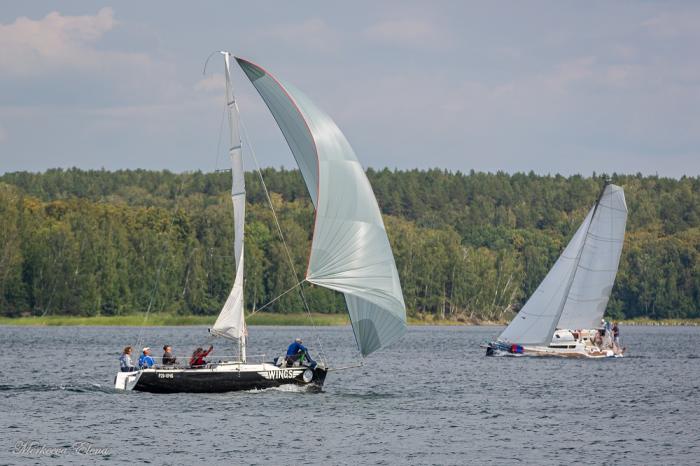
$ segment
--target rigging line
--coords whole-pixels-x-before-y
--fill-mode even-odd
[[[273,299],[262,306],[256,309],[252,312],[247,315],[246,317],[250,317],[261,311],[280,299],[284,296],[292,291],[303,283],[303,281],[301,281],[296,284],[285,291]]]
[[[215,170],[215,174],[218,170],[218,166],[220,157],[220,152],[223,130],[224,122],[226,111],[226,105],[223,106],[221,117],[219,131],[216,153]]]
[[[299,286],[300,295],[302,299],[303,303],[308,315],[308,317],[312,324],[312,328],[314,329],[314,336],[319,347],[319,356],[324,366],[328,366],[327,362],[320,337],[318,335],[318,330],[316,326],[306,299],[305,295],[303,291],[303,282]]]
[[[282,241],[289,265],[294,277],[299,283],[299,292],[305,309],[311,322],[314,333],[319,349],[319,355],[322,362],[327,365],[325,354],[318,333],[317,327],[311,314],[303,289],[303,283],[306,279],[300,281],[289,249],[282,231],[281,226],[270,195],[262,174],[261,168],[255,153],[251,140],[248,135],[247,128],[244,123],[242,118],[240,118],[240,112],[237,102],[233,101],[239,116],[239,122],[243,137],[250,149],[250,153],[255,164],[257,172],[268,202],[270,206],[278,233]]]
[[[363,367],[364,365],[364,360],[362,360],[358,363],[354,364],[345,366],[330,368],[327,369],[327,372],[336,371],[346,370],[356,368]]]
[[[299,281],[299,277],[293,262],[291,254],[282,231],[281,226],[270,195],[262,174],[262,172],[253,147],[247,132],[247,129],[240,117],[240,112],[238,109],[237,103],[235,103],[236,109],[239,113],[239,122],[240,126],[243,131],[243,135],[248,145],[252,157],[267,200],[271,208],[276,227],[284,248],[290,268],[294,276],[295,280]]]
[[[137,341],[136,348],[140,347],[145,326],[154,302],[155,295],[159,283],[164,261],[165,250],[161,256],[154,285],[149,299],[149,303],[147,309],[139,334]],[[215,172],[218,167],[223,130],[223,128],[226,106],[224,105],[221,118],[216,153]],[[170,230],[174,224],[176,214],[179,206],[180,196],[183,190],[186,178],[183,174],[183,178],[178,191],[175,197],[175,205],[169,228]],[[164,250],[168,246],[164,244]]]
[[[160,280],[161,273],[164,265],[165,257],[165,251],[168,245],[168,241],[164,242],[163,251],[161,254],[156,276],[149,300],[149,302],[142,325],[140,329],[137,341],[136,348],[140,348],[141,344],[146,322],[152,308],[155,296]],[[179,205],[179,198],[183,190],[187,175],[182,174],[182,180],[179,189],[175,196],[175,205],[168,231],[170,231],[174,224]]]

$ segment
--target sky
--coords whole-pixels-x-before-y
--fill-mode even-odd
[[[203,75],[203,63],[212,51],[224,49],[255,62],[303,91],[337,122],[365,167],[527,172],[543,174],[640,173],[674,177],[700,175],[700,2],[619,1],[385,2],[357,1],[236,2],[132,1],[6,2],[0,10],[0,172],[66,167],[118,169],[133,168],[210,171],[225,166],[225,142],[219,144],[224,106],[222,59],[215,55]],[[261,165],[294,167],[293,158],[266,107],[239,69],[234,70],[235,91],[251,144]]]

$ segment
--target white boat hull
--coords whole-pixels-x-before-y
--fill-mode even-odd
[[[622,358],[626,349],[620,348],[609,339],[597,342],[595,340],[598,329],[580,331],[560,330],[556,331],[549,346],[512,344],[500,341],[492,342],[485,346],[487,355],[492,356],[539,356],[598,359],[603,358]]]

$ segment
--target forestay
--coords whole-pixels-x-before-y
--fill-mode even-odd
[[[297,89],[276,79],[260,67],[237,57],[238,62],[265,102],[281,130],[297,162],[316,209],[315,225],[306,278],[308,282],[344,293],[355,336],[361,353],[366,355],[397,340],[406,331],[406,312],[397,270],[378,205],[368,180],[348,141],[330,117],[322,111]]]
[[[499,337],[499,340],[513,343],[534,345],[547,344],[551,341],[554,328],[559,318],[562,303],[566,297],[567,287],[573,272],[593,214],[592,208],[561,255],[527,302]]]
[[[230,54],[223,52],[225,61],[226,92],[228,116],[230,129],[230,147],[229,152],[232,171],[232,198],[234,218],[234,250],[236,269],[233,287],[214,325],[210,330],[214,335],[241,339],[245,339],[244,300],[243,284],[244,280],[244,233],[245,211],[245,184],[240,135],[239,130],[239,117],[231,82],[230,71]],[[245,346],[242,341],[241,348],[241,358],[245,361]]]
[[[590,211],[562,254],[534,293],[500,336],[499,340],[521,344],[537,345],[550,344],[555,328],[576,329],[589,329],[599,327],[615,280],[624,239],[627,211],[623,188],[608,183],[596,204]]]

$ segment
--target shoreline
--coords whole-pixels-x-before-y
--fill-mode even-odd
[[[0,317],[0,326],[39,326],[43,327],[54,326],[131,326],[136,327],[147,326],[151,327],[160,326],[211,326],[216,319],[216,315],[186,315],[152,314],[145,320],[143,315],[134,314],[119,316],[62,316]],[[307,314],[300,313],[284,314],[265,314],[261,313],[246,317],[246,323],[251,326],[343,326],[351,324],[348,315],[339,313],[333,314],[312,313],[311,317]],[[502,325],[498,323],[485,321],[476,323],[462,322],[454,320],[433,320],[408,317],[408,326],[425,326],[429,325],[442,326]]]
[[[0,317],[0,326],[157,326],[183,326],[194,325],[211,326],[217,317],[210,315],[186,315],[152,314],[145,320],[143,315],[133,314],[134,315],[85,317],[77,316],[64,316]],[[315,313],[310,316],[302,313],[284,314],[275,314],[259,313],[245,318],[249,326],[303,326],[307,325],[326,326],[339,326],[350,325],[348,314],[329,314]],[[421,318],[409,317],[408,326],[504,326],[509,322],[479,321],[437,320],[429,318]],[[630,326],[700,326],[700,319],[670,319],[654,320],[646,318],[619,320],[621,325]]]

